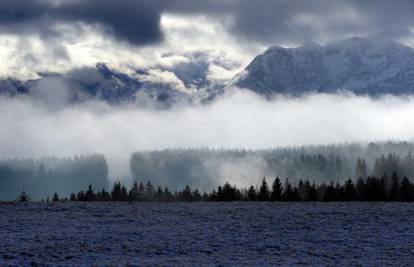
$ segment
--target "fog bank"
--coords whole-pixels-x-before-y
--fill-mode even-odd
[[[132,151],[157,150],[168,148],[197,148],[201,147],[220,148],[249,148],[254,149],[315,144],[326,144],[356,141],[397,140],[412,140],[414,133],[414,97],[404,97],[384,96],[376,99],[348,94],[327,95],[323,94],[312,94],[297,98],[278,96],[271,100],[267,100],[247,91],[233,90],[209,104],[194,106],[178,106],[163,110],[135,105],[113,106],[100,102],[89,102],[82,104],[57,106],[27,97],[0,97],[0,158],[56,156],[72,156],[77,154],[102,153],[108,158],[111,177],[129,175],[128,159]]]

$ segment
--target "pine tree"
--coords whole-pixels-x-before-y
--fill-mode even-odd
[[[282,184],[279,178],[277,176],[272,185],[271,200],[274,201],[281,201],[283,188],[282,189]]]
[[[164,201],[164,196],[162,188],[159,186],[157,190],[156,197],[156,201]]]
[[[81,190],[81,191],[77,193],[77,201],[86,201],[86,198],[83,190]]]
[[[263,178],[262,183],[259,190],[258,199],[260,201],[269,201],[270,195],[269,189],[268,186],[266,179],[267,178]]]
[[[100,193],[100,198],[97,200],[102,201],[111,201],[111,196],[109,192],[108,192],[104,189],[102,189]]]
[[[314,182],[313,181],[312,186],[308,180],[305,182],[305,186],[307,193],[307,201],[311,201],[313,202],[318,200],[318,191]]]
[[[306,187],[305,186],[304,182],[300,179],[298,183],[298,189],[299,201],[308,201],[308,191]]]
[[[196,201],[201,201],[202,199],[202,198],[201,194],[200,194],[198,189],[196,189],[195,191],[194,189],[193,196],[193,200]]]
[[[295,201],[295,193],[293,189],[291,184],[290,184],[288,179],[287,178],[284,187],[284,189],[282,195],[282,201]]]
[[[95,194],[91,184],[89,184],[88,187],[88,189],[85,194],[86,201],[96,201],[97,199],[96,194]]]
[[[57,202],[61,200],[60,199],[57,193],[58,192],[55,192],[52,199],[53,202]]]
[[[344,188],[344,200],[347,201],[355,201],[356,199],[356,190],[354,185],[352,179],[349,178],[345,183]]]
[[[183,191],[182,192],[182,200],[185,201],[193,201],[193,198],[192,191],[189,185],[186,185]]]
[[[399,201],[400,197],[400,181],[396,171],[395,171],[392,173],[391,180],[390,196],[390,200],[393,201]]]
[[[404,177],[402,181],[401,182],[400,201],[406,202],[413,201],[414,199],[413,185],[412,185],[407,177]]]
[[[139,194],[137,181],[136,183],[135,181],[132,187],[129,192],[129,201],[139,201]]]
[[[114,201],[121,201],[121,183],[118,181],[114,183],[113,188],[111,192],[111,200]]]
[[[27,194],[25,190],[22,190],[22,191],[17,198],[17,201],[20,202],[29,202],[31,199],[29,195]]]
[[[356,200],[361,201],[363,201],[367,199],[366,185],[364,180],[360,177],[361,178],[358,178],[356,186]]]
[[[164,189],[163,195],[166,202],[167,201],[173,201],[173,196],[172,194],[166,186]]]
[[[248,190],[247,193],[248,200],[252,201],[256,201],[258,200],[257,191],[256,193],[256,188],[252,185],[251,185]]]
[[[324,194],[323,201],[330,202],[335,201],[336,199],[336,189],[334,184],[332,180],[329,185],[327,185],[326,189]]]
[[[128,192],[125,186],[123,185],[121,186],[120,197],[120,201],[128,201]]]

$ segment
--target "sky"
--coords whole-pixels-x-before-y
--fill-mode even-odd
[[[203,70],[209,83],[225,83],[245,68],[254,57],[272,45],[293,47],[309,42],[326,43],[355,36],[371,36],[399,41],[414,48],[414,0],[389,1],[385,0],[284,0],[90,0],[0,0],[0,79],[12,78],[24,81],[38,78],[47,73],[64,73],[79,69],[87,76],[85,67],[93,67],[98,63],[104,63],[112,69],[127,73],[145,68],[148,80],[175,84],[176,90],[188,90],[176,74]],[[73,106],[64,105],[67,98],[64,84],[53,78],[46,78],[39,83],[33,97],[0,98],[0,158],[22,157],[63,156],[102,152],[109,160],[112,176],[128,175],[128,158],[132,152],[141,150],[198,147],[237,148],[243,147],[255,149],[274,147],[337,143],[357,141],[412,140],[414,133],[411,121],[414,114],[414,101],[412,97],[407,98],[386,96],[377,99],[349,94],[329,95],[306,95],[299,98],[276,97],[268,101],[248,92],[231,91],[208,105],[174,107],[168,110],[159,110],[138,106],[115,106],[93,101]]]
[[[353,36],[379,36],[400,40],[410,45],[414,45],[414,2],[409,0],[390,1],[324,0],[307,1],[303,0],[284,1],[278,0],[198,0],[117,0],[1,0],[0,5],[0,77],[11,77],[25,80],[39,77],[39,73],[52,72],[66,72],[72,69],[87,66],[93,66],[100,61],[123,71],[133,68],[154,69],[154,79],[174,79],[172,72],[160,73],[160,69],[182,68],[186,66],[201,65],[207,66],[207,76],[210,81],[227,81],[246,66],[255,56],[271,45],[296,46],[310,41],[324,43]]]

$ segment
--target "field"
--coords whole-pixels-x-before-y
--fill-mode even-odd
[[[0,203],[0,265],[54,265],[73,266],[86,265],[185,265],[189,266],[210,265],[232,266],[237,265],[323,265],[350,266],[356,265],[371,266],[414,266],[414,204],[393,203],[252,203],[241,203],[93,203]]]

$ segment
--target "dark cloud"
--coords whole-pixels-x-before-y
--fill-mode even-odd
[[[339,39],[344,36],[360,34],[373,34],[396,38],[410,34],[414,24],[414,1],[408,0],[389,1],[385,0],[367,0],[363,1],[353,0],[254,0],[138,0],[69,0],[53,5],[51,0],[1,0],[0,5],[0,29],[4,31],[42,34],[44,37],[59,34],[53,31],[52,25],[57,22],[81,22],[101,25],[106,32],[119,39],[134,44],[139,45],[162,41],[162,33],[160,27],[161,14],[170,12],[180,14],[202,14],[219,17],[225,22],[227,18],[235,23],[226,24],[229,31],[237,36],[253,41],[257,41],[265,43],[280,42],[299,42],[310,39],[317,40],[321,38]],[[299,17],[308,18],[298,22]]]
[[[106,32],[121,40],[134,44],[145,44],[160,41],[162,37],[161,31],[159,26],[163,1],[151,0],[142,0],[138,1],[124,0],[95,0],[65,1],[59,4],[44,0],[2,0],[0,3],[0,30],[13,33],[35,34],[39,34],[46,37],[60,35],[61,33],[55,32],[52,26],[58,22],[81,22],[91,24],[98,24],[103,27]]]
[[[201,1],[183,0],[175,2],[171,9],[177,12],[200,13],[223,16],[227,15],[236,22],[228,28],[232,33],[248,40],[259,41],[266,43],[279,42],[298,42],[312,40],[316,41],[322,37],[330,39],[341,39],[348,35],[360,35],[369,34],[391,38],[397,38],[407,36],[414,25],[414,0],[399,0],[395,1],[381,0],[377,1],[371,0],[362,1],[356,0],[271,0],[209,0]],[[297,18],[302,15],[313,19],[297,24]]]

